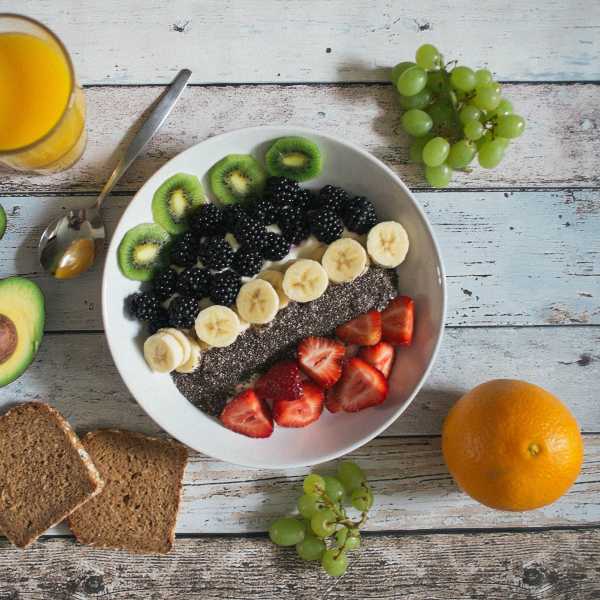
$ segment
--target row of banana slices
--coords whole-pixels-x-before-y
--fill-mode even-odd
[[[367,235],[366,250],[360,242],[350,237],[341,238],[317,251],[313,258],[301,258],[295,261],[283,272],[269,269],[258,274],[256,278],[243,285],[237,297],[235,310],[221,305],[212,305],[200,311],[195,322],[195,332],[200,344],[180,331],[170,328],[161,330],[146,340],[144,347],[144,355],[151,368],[158,372],[168,372],[174,370],[187,374],[197,368],[201,359],[202,347],[226,347],[233,343],[241,332],[251,325],[264,325],[272,321],[278,312],[292,301],[303,303],[315,300],[324,293],[330,282],[338,284],[351,282],[365,272],[371,262],[386,268],[395,268],[405,260],[409,246],[408,236],[403,226],[397,222],[387,221],[374,226]]]

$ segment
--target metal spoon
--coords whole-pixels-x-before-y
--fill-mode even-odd
[[[97,248],[107,236],[101,214],[101,207],[104,200],[135,159],[162,125],[186,86],[191,74],[191,70],[185,69],[180,71],[170,87],[157,104],[125,150],[118,163],[93,206],[85,209],[71,209],[68,214],[49,224],[41,237],[38,248],[40,262],[43,268],[57,279],[70,279],[78,276],[90,268],[94,262]]]

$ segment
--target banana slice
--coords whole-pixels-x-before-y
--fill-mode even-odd
[[[398,266],[404,261],[409,249],[409,239],[406,231],[401,224],[393,221],[386,221],[376,225],[369,231],[367,239],[367,250],[374,263],[386,268],[393,268]]]
[[[146,339],[143,350],[145,359],[153,371],[160,373],[166,373],[170,372],[182,364],[184,356],[183,348],[180,342],[172,335],[163,331],[160,331]]]
[[[280,271],[272,270],[266,270],[259,273],[257,277],[266,281],[274,287],[279,299],[279,311],[289,305],[290,301],[284,291],[282,286],[283,280],[283,275]]]
[[[317,299],[324,293],[327,288],[329,281],[328,275],[322,266],[316,261],[309,259],[300,259],[290,266],[285,272],[282,286],[285,293],[290,299],[300,302],[308,302]]]
[[[268,281],[261,279],[255,279],[242,285],[237,297],[236,304],[237,310],[242,319],[253,324],[266,324],[273,320],[279,309],[279,297],[273,286]]]
[[[365,250],[360,243],[353,239],[349,238],[343,238],[335,241],[329,245],[322,258],[322,264],[330,280],[335,283],[343,283],[353,281],[363,273],[367,263],[367,255]]]
[[[198,315],[195,322],[195,330],[199,339],[210,346],[223,347],[231,345],[238,337],[240,330],[240,323],[237,314],[231,309],[227,307],[219,305],[213,305],[202,310]]]
[[[240,325],[240,334],[244,332],[250,328],[251,324],[240,316],[239,312],[236,307],[234,310],[237,314]]]
[[[202,351],[200,345],[196,341],[192,340],[188,340],[190,344],[190,355],[187,361],[177,367],[176,371],[180,373],[192,373],[198,368],[201,363],[202,357]]]
[[[164,328],[160,330],[173,336],[181,345],[183,352],[183,359],[181,364],[185,363],[190,360],[191,352],[191,340],[181,331],[177,329],[173,328]]]

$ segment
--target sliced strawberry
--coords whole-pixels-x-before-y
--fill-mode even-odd
[[[301,375],[298,364],[294,361],[284,361],[274,365],[262,376],[258,380],[255,385],[255,390],[260,399],[272,401],[283,400],[294,400],[299,399],[302,395],[302,384]]]
[[[409,296],[399,296],[390,302],[382,314],[383,339],[388,342],[394,345],[406,346],[412,343],[414,324],[414,302]]]
[[[273,410],[273,415],[277,424],[283,427],[292,427],[297,428],[304,427],[318,420],[323,410],[324,398],[324,391],[318,386],[313,383],[305,382],[303,385],[303,394],[300,400],[279,400],[274,403]]]
[[[387,378],[388,378],[392,368],[395,355],[395,349],[390,343],[382,341],[374,346],[362,347],[358,353],[358,357],[361,358],[377,369]]]
[[[357,344],[363,346],[375,345],[380,341],[382,333],[382,320],[380,311],[372,311],[356,318],[340,326],[336,330],[336,335],[343,341],[350,344]]]
[[[326,396],[325,405],[329,412],[334,413],[340,412],[342,409],[342,405],[339,390],[341,386],[341,382],[338,382],[336,385],[326,391]]]
[[[349,360],[344,369],[342,377],[335,388],[343,410],[347,412],[356,412],[383,403],[388,393],[388,384],[382,373],[360,358],[356,357]]]
[[[316,337],[308,337],[299,344],[297,351],[298,361],[301,369],[314,380],[317,384],[326,389],[331,387],[338,381],[341,376],[345,352],[345,346],[341,343],[330,338]]]
[[[264,438],[269,437],[272,433],[274,428],[272,415],[268,405],[264,401],[259,399],[254,390],[248,389],[233,398],[225,407],[220,416],[221,421],[225,427],[235,432],[254,438]]]

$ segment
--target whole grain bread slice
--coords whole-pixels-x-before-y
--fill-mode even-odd
[[[60,522],[74,510],[101,491],[103,483],[98,472],[74,431],[58,411],[44,403],[31,402],[16,406],[0,417],[0,530],[15,545],[22,548],[27,547],[49,528]]]
[[[172,547],[175,535],[176,518],[179,508],[184,470],[187,462],[187,449],[175,441],[149,437],[142,434],[116,430],[99,430],[87,434],[82,441],[98,468],[106,484],[101,493],[70,516],[69,525],[79,542],[97,547],[122,549],[137,553],[167,553]]]

